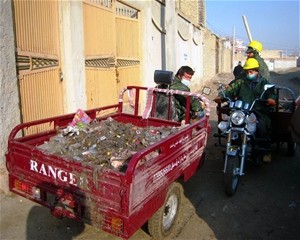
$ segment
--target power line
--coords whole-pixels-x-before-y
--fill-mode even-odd
[[[264,46],[268,46],[268,48],[273,48],[272,45],[276,49],[288,51],[299,51],[300,46],[292,46],[284,44],[271,42],[273,43],[268,42],[260,41],[263,45]],[[225,33],[225,32],[219,29],[210,23],[211,22],[206,21],[209,30],[210,30],[219,37],[226,37],[230,39],[232,38],[232,34]],[[247,42],[250,40],[244,36],[236,35],[235,37],[238,39],[243,40],[247,45]]]
[[[221,30],[217,28],[211,24],[207,21],[206,21],[208,28],[214,33],[219,36],[230,36],[230,34],[227,34]]]

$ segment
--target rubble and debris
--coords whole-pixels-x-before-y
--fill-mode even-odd
[[[118,122],[112,118],[100,121],[95,121],[95,120],[85,124],[68,126],[67,128],[58,130],[58,134],[52,137],[45,143],[37,147],[39,149],[46,153],[60,156],[64,158],[71,159],[89,164],[98,165],[119,170],[124,168],[124,164],[127,165],[132,156],[138,151],[147,147],[167,137],[171,134],[178,132],[180,128],[170,126],[160,127],[139,127],[129,123]],[[155,158],[155,152],[150,156]]]

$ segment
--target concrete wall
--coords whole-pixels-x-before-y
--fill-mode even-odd
[[[282,69],[292,68],[297,67],[297,59],[295,58],[277,58],[273,59],[264,59],[264,60],[268,66],[269,70],[270,71],[274,71]]]
[[[7,142],[10,131],[13,127],[20,123],[20,119],[19,98],[18,92],[15,62],[15,51],[13,30],[13,26],[11,6],[11,1],[7,0],[0,0],[0,50],[1,54],[0,73],[0,117],[1,115],[0,124],[0,186],[0,190],[6,193],[8,192],[8,182],[7,173],[5,165],[5,154],[7,147]]]
[[[175,75],[178,68],[183,65],[190,65],[195,71],[191,87],[193,91],[199,91],[203,82],[221,72],[232,72],[233,67],[232,54],[231,50],[224,47],[221,39],[203,27],[194,27],[200,25],[199,23],[201,18],[206,19],[201,15],[205,14],[205,1],[192,1],[186,0],[166,1],[166,5],[162,5],[156,1],[151,1],[126,0],[124,1],[140,10],[141,18],[142,60],[142,67],[143,81],[146,86],[153,86],[153,74],[156,69],[163,69],[173,71]],[[242,54],[237,54],[238,58],[242,59]]]
[[[171,1],[167,1],[167,5],[163,5],[156,1],[133,1],[131,0],[127,3],[140,10],[141,18],[141,31],[142,53],[142,60],[143,84],[147,86],[154,86],[153,74],[156,69],[162,69],[172,71],[176,74],[178,68],[184,65],[190,65],[195,71],[191,88],[195,90],[200,88],[201,83],[203,76],[203,30],[195,26],[196,17],[192,20],[186,18],[187,14],[183,14],[183,12],[178,10],[178,6],[174,5],[179,2]],[[198,1],[188,1],[189,3],[185,10],[198,8]]]
[[[274,70],[286,68],[292,68],[297,67],[297,59],[293,58],[294,59],[274,59]]]
[[[203,51],[203,34],[201,30],[196,28],[190,23],[181,16],[179,15],[176,16],[178,28],[176,32],[176,44],[173,49],[176,49],[176,52],[172,51],[173,59],[175,55],[176,62],[175,69],[173,68],[175,74],[179,68],[184,65],[187,65],[193,68],[195,72],[192,81],[191,90],[198,90],[202,82],[204,68],[203,67],[203,57],[202,59]]]

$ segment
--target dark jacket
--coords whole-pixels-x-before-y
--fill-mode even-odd
[[[243,70],[243,67],[240,65],[238,65],[234,68],[233,73],[235,77],[235,78],[240,75],[240,74]]]

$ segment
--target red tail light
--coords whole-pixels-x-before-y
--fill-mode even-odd
[[[20,179],[15,179],[14,182],[14,189],[21,192],[29,195],[37,199],[40,199],[41,196],[40,189],[30,185],[26,183],[19,180]]]

